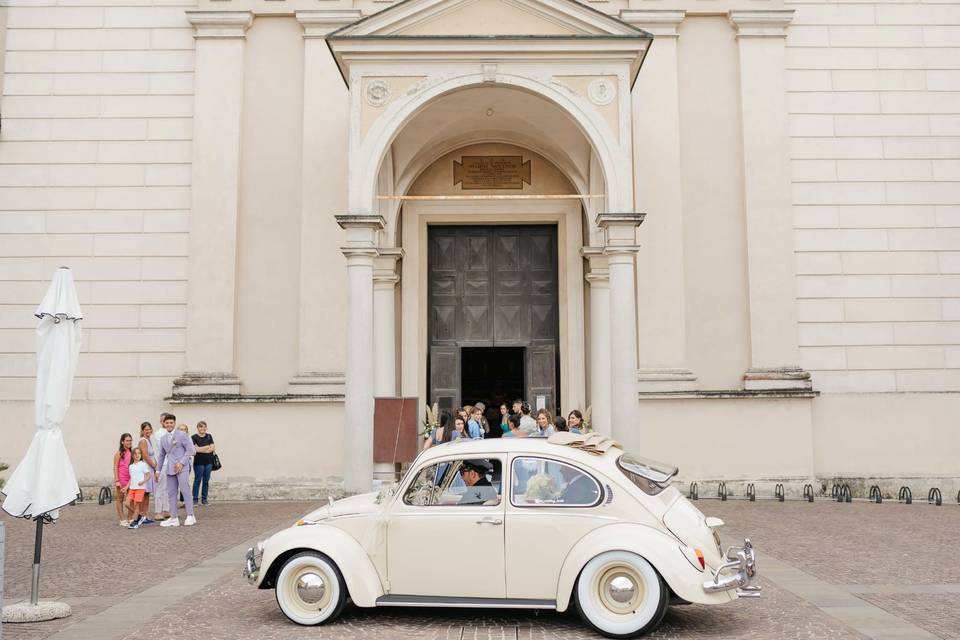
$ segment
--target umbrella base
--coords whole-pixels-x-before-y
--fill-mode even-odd
[[[36,605],[31,605],[28,601],[2,607],[2,620],[3,624],[40,622],[67,617],[71,615],[71,607],[63,602],[41,601]]]

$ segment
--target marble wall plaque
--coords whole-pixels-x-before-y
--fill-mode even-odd
[[[531,184],[531,160],[524,162],[522,156],[463,156],[460,162],[453,160],[453,185],[461,184],[463,190],[492,189],[523,189],[523,183]]]

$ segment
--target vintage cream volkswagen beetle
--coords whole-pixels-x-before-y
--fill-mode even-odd
[[[290,620],[307,626],[336,619],[349,597],[357,606],[503,607],[565,610],[573,604],[591,627],[610,637],[627,637],[648,632],[658,625],[670,603],[722,604],[760,590],[750,584],[757,570],[751,541],[722,553],[716,528],[724,523],[716,518],[707,518],[669,483],[678,470],[627,454],[615,443],[595,433],[585,437],[562,432],[548,438],[510,438],[453,442],[421,452],[402,481],[389,489],[331,502],[247,551],[243,574],[257,588],[274,588],[279,607]]]

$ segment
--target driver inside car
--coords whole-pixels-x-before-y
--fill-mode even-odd
[[[499,502],[499,497],[496,489],[492,485],[487,476],[493,472],[493,465],[485,459],[465,460],[459,470],[464,482],[467,486],[457,505],[481,505],[489,502],[495,504]]]

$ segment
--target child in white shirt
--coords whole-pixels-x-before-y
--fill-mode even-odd
[[[127,501],[128,510],[133,514],[129,517],[130,523],[127,528],[134,529],[139,528],[145,515],[141,513],[144,497],[147,478],[152,471],[147,463],[142,460],[142,454],[139,447],[132,450],[132,461],[129,467],[130,473],[130,480]]]

